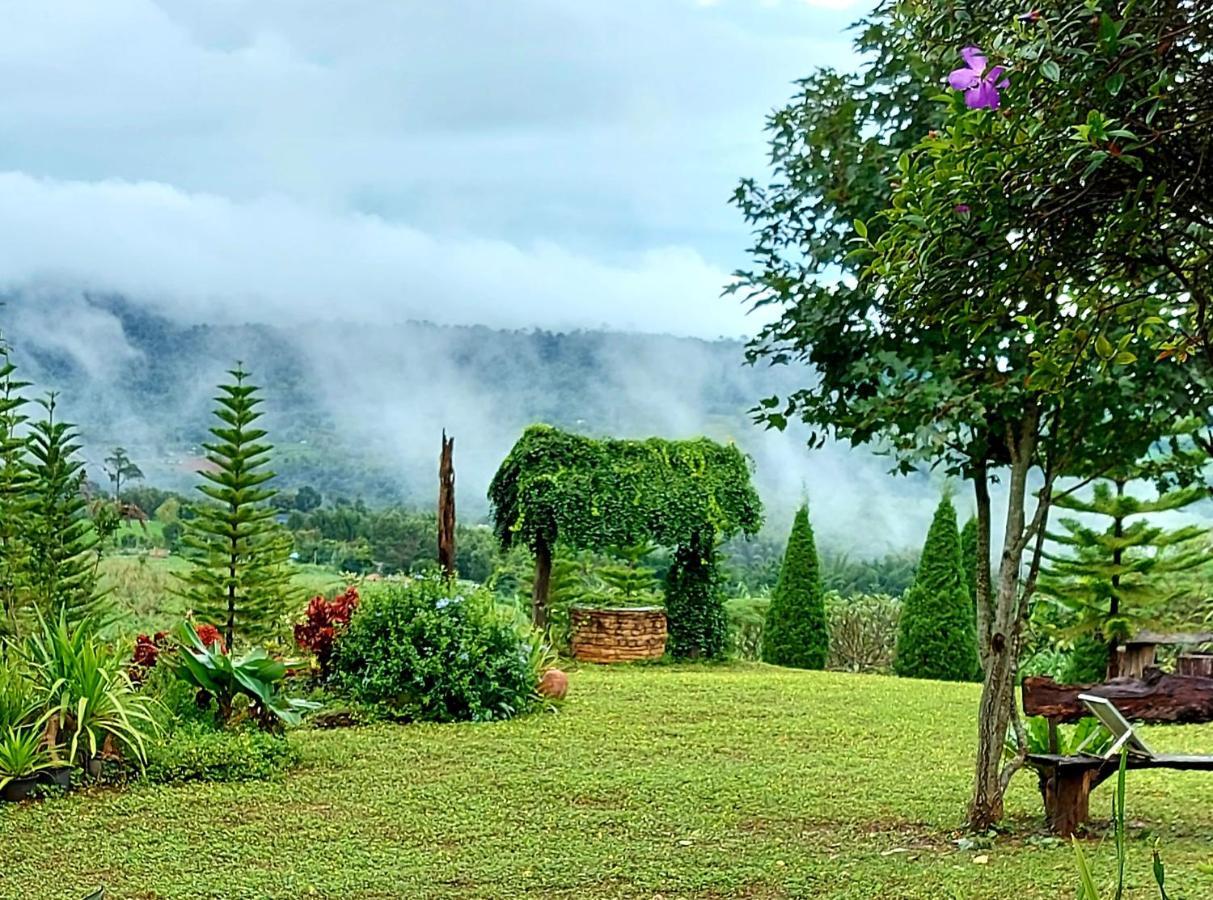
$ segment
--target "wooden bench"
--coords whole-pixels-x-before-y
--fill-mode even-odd
[[[1133,727],[1110,700],[1090,694],[1079,694],[1078,698],[1115,738],[1111,747],[1101,755],[1082,752],[1083,748],[1073,755],[1047,754],[1030,754],[1025,761],[1039,773],[1049,829],[1056,835],[1070,836],[1087,820],[1089,813],[1090,791],[1118,771],[1122,747],[1127,756],[1126,769],[1164,768],[1182,770],[1213,771],[1213,756],[1161,755],[1154,753],[1135,732]]]

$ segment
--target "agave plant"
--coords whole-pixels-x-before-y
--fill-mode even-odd
[[[0,790],[4,789],[13,779],[25,778],[51,767],[52,763],[51,757],[45,745],[44,734],[39,726],[29,726],[21,729],[9,727],[0,736]]]
[[[49,622],[39,616],[39,629],[27,639],[25,654],[38,704],[47,714],[47,733],[52,755],[58,742],[66,746],[68,759],[85,767],[107,747],[121,748],[142,766],[146,760],[146,737],[158,729],[149,700],[137,692],[125,670],[123,662],[98,636],[88,621],[71,626],[62,612],[56,621]]]
[[[301,662],[291,663],[275,660],[260,647],[234,660],[219,644],[203,642],[191,623],[185,622],[177,633],[182,645],[175,667],[178,677],[216,699],[219,720],[225,724],[231,717],[234,698],[242,694],[248,698],[260,725],[267,729],[276,727],[279,723],[292,726],[300,724],[303,710],[318,708],[319,704],[285,697],[278,690],[289,669],[305,665]]]

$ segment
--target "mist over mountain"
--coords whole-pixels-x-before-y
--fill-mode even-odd
[[[551,332],[409,322],[390,324],[343,322],[337,309],[330,321],[234,324],[196,324],[163,314],[155,305],[115,296],[43,289],[6,295],[2,322],[23,375],[41,390],[59,390],[64,413],[80,426],[91,476],[102,479],[101,460],[112,445],[125,445],[153,483],[184,489],[195,482],[189,466],[202,452],[215,386],[239,359],[264,389],[266,425],[277,448],[275,460],[284,488],[311,484],[327,495],[429,507],[435,500],[438,445],[442,429],[455,436],[460,514],[474,519],[487,514],[485,492],[492,473],[526,424],[544,422],[596,436],[711,437],[735,442],[752,457],[770,528],[783,530],[798,504],[807,494],[822,541],[861,556],[919,544],[940,488],[925,476],[894,478],[884,457],[836,445],[809,452],[800,431],[766,432],[751,424],[747,412],[760,398],[795,388],[807,375],[801,369],[745,366],[742,342],[603,331]]]

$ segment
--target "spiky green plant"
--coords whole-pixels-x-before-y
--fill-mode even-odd
[[[24,413],[27,402],[22,391],[30,385],[18,379],[7,343],[0,339],[0,636],[16,637],[20,631],[20,623],[25,611],[25,589],[29,567],[29,534],[32,499],[31,488],[32,474],[28,464],[29,440],[22,430],[28,418]]]
[[[900,676],[955,681],[972,680],[978,672],[975,611],[963,570],[959,535],[955,510],[950,497],[945,495],[939,504],[929,531],[914,582],[903,602],[893,670]]]
[[[806,504],[796,514],[777,583],[773,591],[762,641],[762,660],[777,665],[810,669],[824,669],[828,657],[829,639],[819,560]]]
[[[56,618],[61,611],[72,624],[92,617],[99,621],[105,618],[105,599],[97,590],[97,567],[99,560],[99,542],[88,515],[88,504],[83,494],[84,468],[77,455],[80,449],[74,425],[57,418],[57,396],[52,393],[37,402],[44,414],[32,424],[30,439],[31,466],[30,495],[32,500],[28,518],[27,540],[29,544],[28,589],[31,604],[41,615]]]
[[[268,486],[276,474],[269,468],[272,445],[265,441],[267,432],[256,424],[261,419],[259,388],[248,381],[249,375],[240,365],[229,372],[233,382],[219,386],[214,415],[218,421],[210,430],[212,440],[204,445],[211,468],[200,472],[203,482],[197,489],[210,501],[199,505],[196,517],[186,521],[183,541],[193,559],[193,566],[183,580],[181,592],[201,620],[218,624],[223,629],[229,650],[239,642],[262,642],[278,634],[282,618],[296,597],[289,583],[288,560],[291,549],[290,537],[274,522],[275,510],[268,503],[278,492]]]

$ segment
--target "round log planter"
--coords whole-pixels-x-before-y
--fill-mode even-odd
[[[616,608],[572,607],[570,611],[570,644],[574,656],[578,661],[598,663],[616,663],[659,659],[664,655],[668,632],[665,611],[658,607]]]

